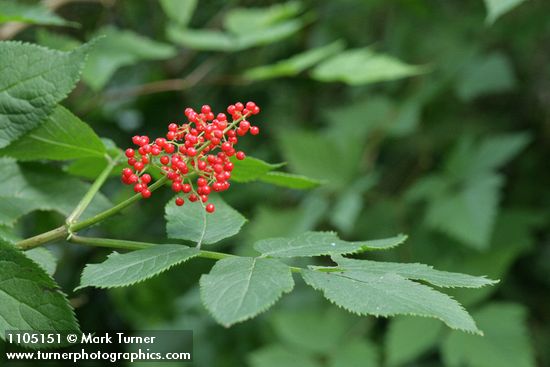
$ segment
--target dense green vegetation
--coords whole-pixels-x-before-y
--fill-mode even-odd
[[[0,99],[0,284],[0,330],[8,328],[18,301],[2,295],[56,287],[49,273],[67,295],[82,330],[190,329],[194,330],[194,366],[308,367],[367,366],[525,367],[550,365],[550,252],[548,247],[550,126],[550,3],[536,0],[400,1],[193,1],[189,0],[131,1],[0,1]],[[85,219],[133,196],[133,191],[119,182],[120,162],[105,160],[132,145],[132,135],[164,136],[168,123],[184,121],[184,109],[209,104],[217,112],[237,101],[254,100],[263,111],[251,119],[262,132],[239,142],[249,156],[235,170],[232,188],[216,199],[216,219],[197,233],[205,214],[196,206],[176,207],[171,190],[159,190],[97,226],[81,225],[82,236],[140,241],[109,243],[53,232],[50,244],[21,253],[11,245],[62,225],[105,166],[111,164],[112,174],[83,214]],[[251,280],[251,287],[266,296],[261,305],[216,304],[215,297],[235,285],[225,281],[232,274]],[[39,325],[52,318],[70,327],[77,325],[61,293],[48,292],[43,301],[55,306],[32,319]],[[102,246],[138,250],[115,256]],[[200,242],[213,254],[180,245]],[[132,261],[139,264],[122,275],[116,270]],[[351,292],[353,281],[368,284],[359,292]],[[5,281],[17,273],[23,288]],[[44,270],[26,271],[34,265],[29,258],[40,264]],[[240,270],[259,268],[255,277]],[[161,249],[147,243],[171,243]],[[453,299],[469,311],[477,326]],[[340,278],[331,267],[346,270]],[[399,315],[387,318],[355,315]],[[403,316],[414,313],[435,318]],[[226,258],[216,252],[242,256]]]

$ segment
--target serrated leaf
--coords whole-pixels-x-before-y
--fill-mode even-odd
[[[266,65],[250,69],[244,73],[244,77],[251,80],[263,80],[282,77],[294,76],[311,67],[330,56],[343,50],[345,44],[341,41],[337,41],[328,45],[312,49],[295,55],[287,59],[283,60],[271,65]]]
[[[332,272],[322,272],[314,270],[302,270],[302,276],[307,284],[318,290],[322,291],[326,299],[351,312],[362,315],[370,315],[387,317],[402,314],[438,318],[452,328],[475,333],[481,333],[476,326],[474,321],[461,305],[450,297],[427,286],[417,283],[395,274],[375,275],[363,272],[354,271]]]
[[[74,291],[87,287],[109,288],[129,286],[146,280],[168,270],[173,267],[189,260],[194,257],[198,256],[200,251],[196,248],[192,248],[181,245],[159,245],[152,247],[134,251],[123,254],[114,252],[103,262],[99,264],[88,264],[83,270],[80,284]]]
[[[272,164],[256,158],[252,157],[247,157],[243,160],[231,159],[234,165],[234,169],[231,177],[235,182],[239,182],[244,183],[260,179],[262,177],[269,172],[281,167],[285,163]]]
[[[420,74],[426,71],[425,67],[410,65],[406,64],[397,59],[387,55],[376,53],[369,48],[346,50],[323,62],[313,69],[312,73],[312,77],[317,80],[324,82],[343,82],[352,85],[359,85],[400,79]]]
[[[10,244],[0,241],[0,338],[5,340],[5,331],[10,330],[22,330],[48,332],[78,332],[79,328],[72,309],[64,294],[60,291],[58,285],[36,264],[25,256],[17,249]],[[33,344],[28,347],[40,348],[42,344]]]
[[[165,206],[165,217],[167,221],[167,236],[170,238],[187,240],[195,242],[199,244],[212,244],[230,236],[237,234],[246,220],[243,216],[230,206],[218,196],[211,195],[208,202],[214,204],[216,209],[214,213],[207,213],[200,202],[187,202],[182,207],[176,206],[173,199]]]
[[[417,263],[398,263],[363,260],[345,258],[341,256],[333,256],[333,260],[337,263],[339,268],[345,271],[362,272],[374,275],[397,274],[407,279],[424,281],[438,287],[449,288],[461,287],[466,288],[478,288],[495,284],[498,282],[486,278],[482,276],[478,277],[465,274],[449,272],[437,270],[428,265]]]
[[[491,367],[495,366],[504,367],[534,367],[536,364],[526,321],[527,316],[524,307],[517,304],[503,303],[492,303],[473,314],[486,335],[482,337],[453,332],[449,334],[442,344],[441,351],[446,366],[453,367]]]
[[[103,159],[106,152],[104,145],[99,138],[89,126],[62,106],[58,106],[46,120],[39,126],[12,143],[4,149],[0,149],[0,155],[13,157],[19,160],[41,160],[45,159],[56,160],[66,160],[85,157],[100,157]]]
[[[259,180],[263,182],[279,186],[293,189],[304,190],[311,189],[319,186],[324,183],[321,181],[304,176],[283,172],[275,171],[271,171],[262,176]]]
[[[5,177],[0,189],[0,224],[12,225],[21,216],[35,210],[54,210],[66,215],[70,213],[88,190],[90,185],[66,175],[52,167],[40,164],[20,164],[9,158],[0,158],[0,176]],[[82,218],[86,218],[110,207],[110,202],[106,197],[99,193],[95,197],[91,204],[84,213]]]
[[[495,22],[499,17],[510,11],[525,1],[526,0],[484,0],[486,5],[487,11],[486,23],[491,24]]]
[[[186,27],[190,20],[195,10],[198,0],[161,0],[160,3],[166,15],[180,27]]]
[[[414,360],[436,346],[440,340],[441,334],[443,328],[441,323],[434,319],[414,317],[399,316],[392,319],[387,330],[385,338],[385,352],[387,365],[391,367],[395,366],[399,366]]]
[[[0,69],[2,73],[0,80],[0,148],[4,147],[24,134],[40,125],[53,110],[57,103],[64,99],[73,88],[78,80],[87,55],[92,44],[86,44],[70,52],[63,52],[51,50],[40,46],[18,42],[6,41],[0,43]]]
[[[271,345],[255,351],[248,356],[250,366],[255,367],[278,367],[282,366],[289,367],[321,367],[322,365],[312,356],[286,348],[280,345]]]
[[[16,22],[29,24],[58,26],[77,25],[77,24],[66,20],[53,13],[42,4],[28,4],[14,1],[0,0],[0,24],[7,22]]]
[[[121,30],[111,27],[106,27],[97,31],[97,35],[104,35],[105,37],[99,40],[96,48],[90,54],[89,59],[83,72],[83,78],[93,89],[98,90],[102,88],[111,78],[116,71],[121,67],[131,65],[143,60],[160,60],[169,58],[175,55],[177,51],[172,45],[161,43],[126,30]]]
[[[275,238],[260,240],[254,244],[254,248],[264,256],[275,257],[308,257],[326,255],[351,254],[371,250],[388,249],[397,246],[405,241],[407,236],[401,235],[391,238],[366,241],[357,241],[351,242],[342,240],[333,232],[306,232],[295,237],[287,238]]]
[[[227,327],[254,317],[270,308],[283,294],[292,291],[294,284],[290,267],[274,259],[270,259],[243,257],[221,259],[215,264],[210,273],[202,276],[200,280],[201,298],[205,306],[218,322]]]
[[[25,251],[23,254],[32,260],[42,268],[48,275],[53,276],[56,270],[57,264],[57,260],[53,254],[50,251],[43,247],[38,247]]]

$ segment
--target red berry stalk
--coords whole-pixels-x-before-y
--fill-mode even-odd
[[[209,195],[212,191],[221,192],[230,188],[229,180],[234,167],[229,157],[235,156],[239,160],[245,159],[245,153],[234,148],[240,138],[248,134],[257,135],[260,128],[251,125],[247,118],[260,112],[260,108],[254,102],[242,103],[238,102],[227,107],[227,111],[233,121],[229,122],[226,113],[213,114],[209,105],[203,105],[199,114],[191,108],[184,109],[187,122],[181,124],[169,123],[166,138],[159,137],[152,142],[148,136],[133,136],[132,141],[138,147],[137,151],[128,147],[125,153],[130,167],[122,169],[122,183],[134,186],[134,191],[141,194],[143,198],[150,198],[151,192],[148,188],[152,180],[151,175],[145,172],[152,166],[160,168],[161,172],[172,182],[172,191],[184,194],[175,198],[176,205],[181,206],[185,203],[184,196],[191,202],[200,201],[206,204]],[[210,213],[215,212],[215,207],[211,202],[205,205],[205,210]],[[193,177],[197,177],[194,183]]]

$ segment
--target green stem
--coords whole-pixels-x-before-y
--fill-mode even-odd
[[[139,250],[160,245],[158,244],[143,242],[103,238],[84,237],[76,235],[73,235],[69,238],[69,242],[82,245],[97,247],[101,247],[126,250]],[[201,250],[199,253],[198,257],[208,259],[219,260],[227,258],[235,258],[240,256],[231,254],[211,251]],[[295,273],[300,273],[303,269],[298,267],[290,267],[291,271]]]
[[[80,216],[85,210],[89,205],[112,171],[118,162],[119,161],[119,157],[112,159],[108,156],[108,163],[104,170],[100,174],[90,188],[70,215],[66,218],[66,224],[69,226],[78,220]]]
[[[24,250],[30,249],[54,241],[69,237],[70,234],[74,233],[98,223],[116,214],[128,206],[142,198],[141,194],[137,194],[107,210],[96,215],[88,219],[69,225],[64,225],[55,229],[21,241],[16,244],[17,247]],[[164,176],[148,188],[151,192],[162,186],[167,180],[166,176]]]
[[[16,246],[23,250],[27,250],[41,245],[45,243],[53,242],[53,241],[61,239],[67,236],[68,232],[67,227],[64,225],[52,230],[24,240],[17,242]]]
[[[116,214],[125,208],[142,198],[140,193],[134,195],[126,200],[116,205],[111,208],[96,215],[88,219],[72,224],[69,228],[69,232],[77,232],[85,228],[89,227],[106,219]],[[152,192],[162,186],[166,181],[168,177],[164,176],[163,177],[150,186],[149,190]]]

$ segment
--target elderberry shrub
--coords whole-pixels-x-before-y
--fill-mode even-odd
[[[132,185],[135,192],[140,193],[143,198],[148,198],[152,195],[148,187],[152,180],[151,175],[145,172],[151,167],[157,167],[172,182],[171,188],[174,192],[185,194],[175,198],[176,205],[181,206],[186,202],[182,196],[187,195],[188,201],[207,203],[209,194],[213,191],[220,192],[229,189],[231,176],[234,166],[229,158],[233,156],[240,161],[246,158],[245,152],[235,150],[238,139],[248,133],[252,135],[259,135],[259,127],[251,125],[247,118],[260,112],[260,108],[253,102],[242,103],[238,102],[228,106],[227,111],[233,121],[229,122],[226,113],[213,114],[210,105],[203,105],[199,113],[190,107],[185,109],[186,122],[182,124],[170,123],[165,138],[159,137],[153,141],[147,136],[133,136],[132,141],[139,149],[128,148],[125,153],[129,167],[122,170],[122,183]],[[203,206],[208,213],[214,213],[215,207],[211,202]]]

